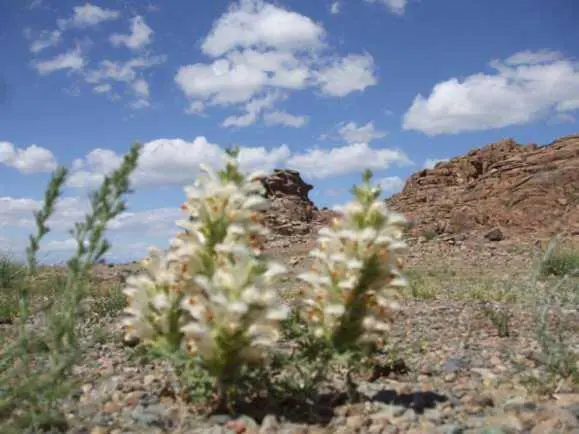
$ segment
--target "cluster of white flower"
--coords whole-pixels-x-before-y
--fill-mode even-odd
[[[400,289],[407,284],[401,273],[402,264],[399,255],[407,247],[402,239],[406,219],[401,215],[390,211],[380,198],[381,190],[370,185],[371,172],[366,172],[363,185],[353,188],[357,200],[342,208],[343,216],[334,220],[330,227],[322,229],[319,234],[318,247],[309,253],[315,258],[312,271],[301,274],[300,278],[310,285],[302,292],[302,317],[313,329],[315,335],[331,340],[338,347],[347,347],[356,343],[374,343],[382,338],[399,306],[396,300]]]
[[[280,338],[280,323],[290,312],[282,301],[276,281],[286,271],[284,266],[264,259],[261,241],[267,234],[260,212],[267,204],[258,174],[247,177],[239,172],[232,152],[225,169],[217,173],[206,167],[202,168],[205,174],[193,186],[186,188],[187,200],[183,207],[190,217],[177,223],[186,231],[176,236],[165,255],[153,249],[145,262],[146,273],[128,279],[126,292],[129,302],[125,324],[128,332],[148,344],[183,349],[200,358],[206,368],[221,381],[247,363],[261,361],[268,355]],[[381,190],[370,185],[371,171],[364,174],[364,185],[354,188],[355,200],[344,209],[343,216],[319,232],[318,247],[310,253],[316,260],[311,272],[299,276],[309,284],[295,307],[315,336],[331,341],[336,350],[345,349],[361,343],[375,343],[382,338],[397,307],[396,296],[406,282],[401,273],[399,254],[406,247],[402,239],[405,222],[403,216],[389,211],[380,197]]]
[[[126,311],[129,315],[125,322],[128,332],[153,345],[168,344],[174,348],[182,346],[201,358],[206,366],[218,376],[233,363],[238,365],[264,356],[278,338],[279,322],[289,314],[276,290],[275,279],[285,272],[285,267],[262,258],[260,239],[267,234],[267,229],[262,225],[259,211],[265,208],[267,201],[263,196],[263,187],[256,174],[246,177],[239,172],[234,159],[230,158],[225,170],[217,173],[206,167],[201,167],[205,174],[193,186],[186,188],[187,200],[183,207],[191,218],[177,222],[185,231],[177,236],[164,256],[153,249],[148,260],[146,273],[129,279],[125,292],[130,302]]]

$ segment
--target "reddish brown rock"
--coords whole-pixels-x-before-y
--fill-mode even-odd
[[[408,179],[402,192],[387,199],[389,206],[398,211],[403,212],[414,221],[417,234],[427,230],[450,234],[501,227],[507,236],[530,234],[546,236],[561,232],[571,235],[579,230],[579,134],[561,138],[546,146],[523,145],[509,139],[480,148],[446,162],[440,162],[432,169],[425,169],[413,175]]]
[[[334,214],[328,210],[319,210],[309,198],[308,194],[313,189],[312,185],[305,182],[297,171],[286,169],[275,169],[271,175],[260,178],[266,190],[266,197],[271,201],[269,209],[265,212],[265,224],[276,233],[283,235],[302,235],[310,233],[328,222]]]

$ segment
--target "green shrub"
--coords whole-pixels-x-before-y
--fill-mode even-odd
[[[545,258],[541,265],[541,275],[546,276],[552,275],[561,277],[566,275],[573,276],[579,275],[579,251],[573,250],[565,250],[555,251],[555,250]]]

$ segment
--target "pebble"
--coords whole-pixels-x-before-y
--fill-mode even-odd
[[[463,434],[465,431],[463,426],[455,424],[446,424],[437,428],[437,432],[441,434]]]
[[[274,415],[266,415],[263,420],[259,431],[260,434],[274,434],[278,431],[279,425],[277,419]]]
[[[117,413],[121,411],[123,407],[118,403],[108,401],[110,402],[107,402],[103,405],[102,410],[105,413]]]
[[[364,420],[362,415],[355,415],[348,417],[346,421],[346,427],[350,429],[355,430],[361,428],[364,424]]]

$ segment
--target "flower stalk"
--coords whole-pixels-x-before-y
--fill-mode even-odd
[[[300,278],[309,284],[308,289],[303,292],[302,317],[312,327],[314,335],[325,340],[340,353],[356,347],[380,344],[399,307],[397,301],[400,289],[407,285],[402,273],[399,255],[406,247],[402,239],[405,223],[404,217],[389,210],[383,201],[379,200],[382,190],[371,185],[372,172],[366,171],[363,177],[363,184],[352,189],[355,200],[344,208],[342,217],[333,221],[329,227],[320,230],[317,248],[310,253],[315,262],[311,272],[301,274]]]
[[[260,213],[268,204],[263,195],[263,187],[256,174],[246,176],[239,171],[236,159],[239,150],[228,151],[225,170],[217,172],[202,165],[203,176],[192,186],[186,188],[187,199],[181,208],[188,213],[188,218],[177,222],[185,231],[177,235],[166,254],[153,249],[146,263],[146,273],[128,279],[125,292],[129,300],[125,325],[129,334],[134,334],[146,344],[171,350],[183,349],[200,360],[203,366],[215,377],[222,400],[226,398],[227,392],[246,365],[263,362],[280,336],[279,325],[288,313],[275,288],[277,279],[285,272],[285,267],[264,258],[259,240],[268,233],[261,220]]]

